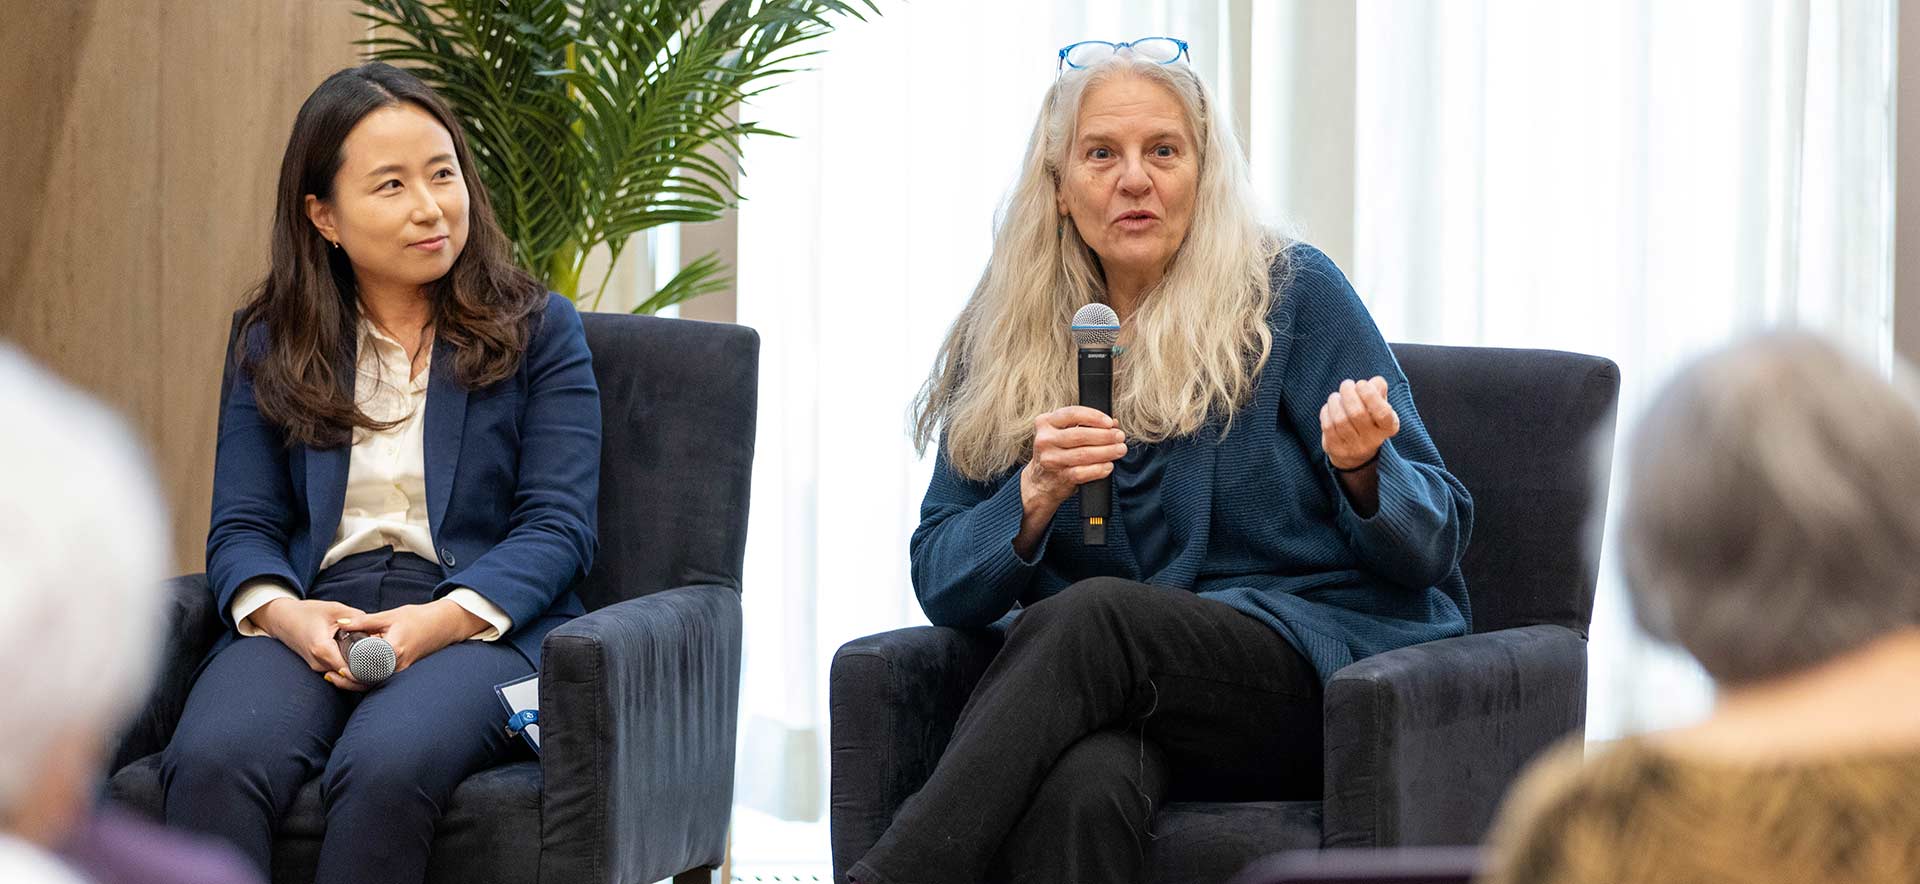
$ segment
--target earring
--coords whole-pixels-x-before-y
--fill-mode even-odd
[[[330,240],[331,246],[335,249],[341,248],[339,241],[335,240]]]

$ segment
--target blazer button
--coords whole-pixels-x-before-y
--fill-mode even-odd
[[[454,567],[457,563],[455,556],[450,550],[442,549],[440,556],[443,563],[446,567]]]

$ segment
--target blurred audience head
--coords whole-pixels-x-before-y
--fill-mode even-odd
[[[166,623],[161,583],[166,562],[166,530],[160,495],[138,445],[120,421],[97,404],[38,368],[16,351],[0,343],[0,399],[9,405],[0,433],[0,589],[0,706],[6,711],[5,751],[0,752],[0,831],[43,844],[55,842],[87,813],[107,751],[147,690]]]
[[[1890,383],[1872,366],[1812,334],[1788,333],[1758,337],[1706,356],[1682,371],[1657,398],[1630,442],[1621,525],[1625,568],[1637,616],[1646,628],[1688,650],[1717,681],[1734,686],[1797,673],[1920,622],[1920,390],[1903,368]]]

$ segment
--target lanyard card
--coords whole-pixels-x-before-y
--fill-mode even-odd
[[[506,728],[509,734],[519,734],[538,753],[540,749],[540,741],[538,720],[539,690],[539,677],[536,673],[522,678],[495,686],[494,690],[507,711]]]

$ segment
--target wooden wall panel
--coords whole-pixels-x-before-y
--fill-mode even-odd
[[[218,378],[229,315],[266,268],[274,179],[298,103],[330,72],[357,62],[358,0],[266,0],[241,4],[200,0],[131,0],[75,5],[65,14],[46,14],[49,4],[6,1],[6,49],[32,48],[38,59],[4,62],[3,118],[57,127],[52,135],[9,135],[4,143],[8,178],[39,178],[38,187],[12,180],[3,195],[36,207],[9,220],[7,253],[1,253],[0,334],[120,410],[149,440],[174,513],[177,565],[183,571],[201,569],[210,495]]]
[[[46,4],[29,26],[17,17],[36,11],[18,0],[0,0],[0,87],[0,108],[7,112],[6,125],[0,127],[0,205],[6,208],[0,215],[0,322],[6,318],[16,303],[13,292],[35,228],[53,154],[52,145],[60,132],[71,89],[77,77],[76,66],[66,63],[71,47],[81,44],[90,26],[93,0]]]

